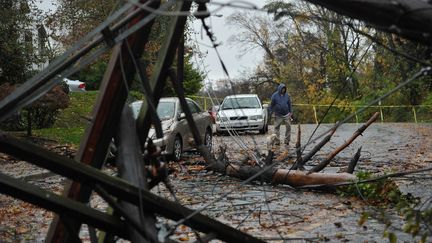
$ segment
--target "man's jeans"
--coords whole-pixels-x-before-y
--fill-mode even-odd
[[[280,139],[280,127],[284,122],[286,129],[284,139],[284,143],[288,145],[290,141],[291,129],[291,121],[289,116],[285,117],[275,117],[275,124],[274,122],[275,128],[275,133],[278,140]]]

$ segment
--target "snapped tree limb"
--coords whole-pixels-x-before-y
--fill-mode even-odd
[[[309,174],[313,172],[318,172],[325,168],[335,156],[348,146],[360,135],[361,135],[364,130],[368,127],[378,118],[379,114],[377,111],[370,119],[355,132],[349,140],[348,140],[342,145],[329,154],[324,160],[317,165],[312,168],[308,173]]]
[[[304,167],[305,163],[311,159],[324,145],[328,143],[338,127],[339,127],[338,124],[336,124],[331,131],[327,136],[323,138],[323,140],[319,143],[306,155],[302,158],[301,164],[299,164],[299,166],[293,168],[293,169]]]

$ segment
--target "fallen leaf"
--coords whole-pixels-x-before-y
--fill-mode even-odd
[[[183,236],[178,239],[181,241],[189,241],[189,237],[185,236]]]
[[[28,228],[21,226],[17,228],[16,231],[18,234],[23,234],[28,232],[30,230]]]

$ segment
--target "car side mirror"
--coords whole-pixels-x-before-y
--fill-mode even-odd
[[[179,114],[178,119],[178,120],[182,120],[186,118],[185,112],[184,114],[183,112]]]

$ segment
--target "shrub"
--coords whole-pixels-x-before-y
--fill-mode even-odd
[[[31,104],[27,106],[0,124],[0,127],[5,130],[22,130],[26,129],[30,132],[32,128],[44,128],[51,127],[54,123],[60,109],[68,108],[69,102],[69,97],[60,85],[56,85],[52,90]],[[3,99],[15,90],[17,86],[6,83],[0,86],[0,99]]]

